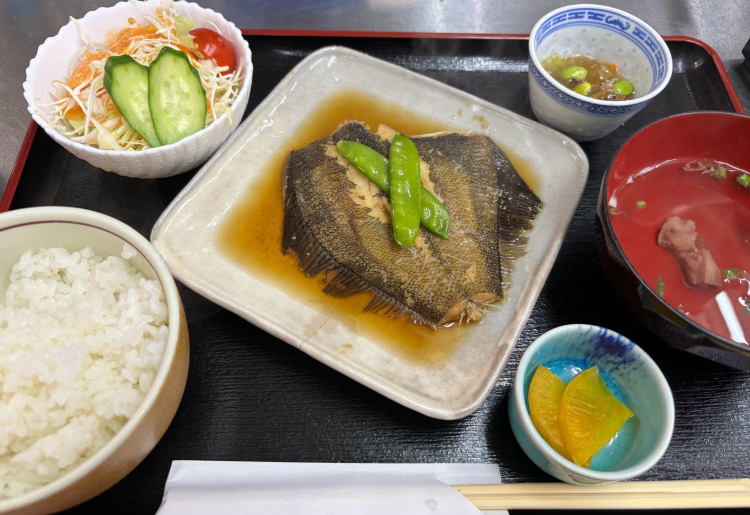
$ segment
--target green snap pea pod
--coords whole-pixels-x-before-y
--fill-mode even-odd
[[[390,194],[390,171],[388,158],[366,145],[357,142],[341,140],[337,143],[337,147],[342,154],[347,160],[387,194]]]
[[[398,132],[391,143],[389,154],[391,193],[390,191],[392,225],[394,236],[397,243],[402,246],[412,246],[418,233],[420,222],[420,190],[421,182],[419,157],[416,147],[412,141]]]
[[[388,159],[370,147],[360,143],[351,141],[339,141],[337,145],[338,149],[347,160],[381,189],[390,196],[390,169]],[[420,222],[425,228],[443,238],[448,239],[449,216],[448,211],[442,203],[424,187],[420,186]]]
[[[422,186],[420,192],[421,223],[430,231],[444,239],[448,239],[449,215],[447,210],[443,204],[431,193]]]

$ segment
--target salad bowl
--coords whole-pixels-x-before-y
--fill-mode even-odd
[[[174,18],[182,17],[194,20],[196,28],[207,28],[224,36],[237,56],[237,73],[242,82],[230,107],[207,127],[174,143],[141,150],[108,150],[75,141],[60,131],[65,129],[55,117],[54,108],[57,85],[66,80],[85,49],[94,53],[98,47],[92,43],[105,41],[112,33],[125,28],[130,18],[140,23],[153,16],[163,3],[151,0],[144,2],[120,2],[113,6],[92,11],[79,20],[72,20],[54,36],[47,39],[39,48],[26,71],[26,80],[23,85],[25,98],[34,121],[54,140],[73,154],[98,168],[126,176],[144,178],[154,178],[172,176],[195,168],[208,159],[239,124],[248,102],[253,72],[250,48],[235,25],[213,10],[203,8],[194,3],[180,1],[172,3]],[[97,127],[100,137],[109,135]]]

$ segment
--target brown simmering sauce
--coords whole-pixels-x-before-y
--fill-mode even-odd
[[[466,324],[436,331],[427,327],[410,323],[408,317],[390,318],[382,314],[364,313],[370,294],[361,294],[343,299],[331,297],[322,293],[322,277],[307,278],[299,269],[295,257],[282,254],[281,245],[284,212],[282,186],[283,170],[290,152],[333,133],[338,126],[347,121],[362,121],[373,132],[379,124],[387,125],[407,135],[414,135],[457,130],[446,123],[424,118],[358,91],[345,91],[330,97],[317,111],[298,127],[289,142],[268,165],[262,179],[245,198],[230,209],[219,229],[221,247],[235,262],[257,271],[262,269],[266,278],[288,293],[337,317],[354,323],[358,333],[365,334],[408,360],[429,366],[438,366],[446,361],[472,328]],[[526,163],[515,155],[503,149],[518,171],[531,188],[538,192],[538,180]],[[351,346],[345,343],[340,351],[344,355]]]

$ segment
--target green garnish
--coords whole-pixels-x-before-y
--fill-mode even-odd
[[[740,303],[744,306],[743,313],[743,314],[748,315],[750,315],[750,297],[745,297],[740,299]]]
[[[390,164],[388,159],[373,149],[357,142],[349,141],[339,141],[336,146],[349,163],[350,163],[367,177],[384,192],[390,195],[391,190],[390,175]],[[432,194],[422,186],[419,188],[421,214],[420,218],[421,224],[430,231],[444,239],[448,239],[449,213],[443,204]]]
[[[665,284],[663,279],[661,276],[657,276],[656,283],[656,290],[657,294],[661,297],[663,297],[665,290]]]
[[[395,241],[402,246],[412,246],[419,231],[421,210],[420,185],[420,160],[415,144],[408,138],[397,132],[391,144],[389,154],[390,178],[391,189],[390,193],[391,205],[392,225]]]
[[[639,200],[635,202],[635,205],[637,209],[644,209],[646,206],[646,202],[643,200]]]
[[[727,169],[722,166],[720,166],[716,168],[715,173],[714,175],[718,178],[726,178]]]
[[[696,238],[695,244],[697,248],[701,248],[705,246],[705,238],[703,237],[700,237]]]
[[[723,277],[729,281],[737,281],[741,278],[739,277],[745,273],[744,269],[736,268],[737,267],[729,269],[722,269],[722,273]]]
[[[739,184],[746,188],[750,187],[750,174],[743,173],[739,173],[736,179]]]

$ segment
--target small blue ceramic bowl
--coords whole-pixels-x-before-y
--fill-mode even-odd
[[[670,51],[666,43],[654,29],[633,15],[611,7],[592,4],[579,4],[561,7],[542,17],[531,30],[529,41],[529,81],[531,106],[537,120],[567,134],[579,141],[589,141],[603,137],[616,129],[644,107],[665,88],[670,79],[673,65]],[[542,62],[552,54],[564,56],[585,55],[617,65],[619,70],[635,87],[635,98],[621,101],[601,100],[578,94],[559,83],[542,67]]]
[[[514,435],[525,452],[538,466],[551,475],[563,481],[574,484],[590,484],[620,481],[638,476],[656,464],[668,447],[674,427],[674,403],[669,385],[657,365],[642,349],[620,334],[597,326],[577,324],[558,327],[544,334],[532,343],[525,352],[519,364],[509,400],[509,416]],[[534,373],[539,365],[547,366],[567,383],[580,371],[595,365],[612,393],[634,412],[634,416],[626,422],[618,434],[593,457],[590,469],[579,466],[560,455],[538,433],[531,420],[527,401],[529,384]]]

